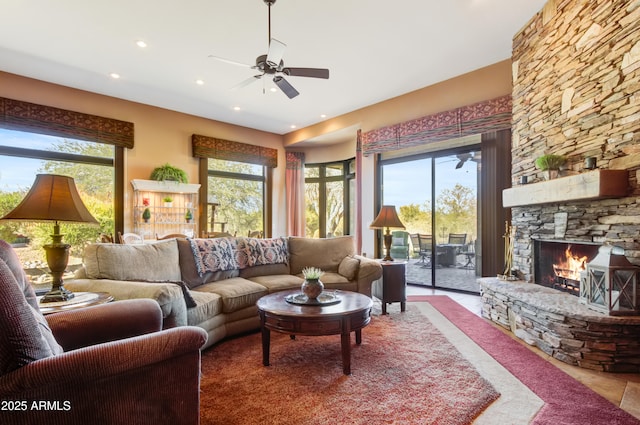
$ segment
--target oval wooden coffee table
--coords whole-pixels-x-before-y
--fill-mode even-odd
[[[269,366],[270,338],[270,331],[272,330],[291,335],[314,336],[341,334],[341,350],[343,366],[343,373],[347,375],[351,373],[350,365],[351,361],[350,352],[350,332],[355,332],[357,345],[362,343],[361,329],[370,324],[373,303],[371,298],[359,293],[344,291],[337,292],[340,302],[330,305],[322,306],[293,304],[286,301],[285,296],[299,294],[299,290],[277,292],[265,296],[256,301],[261,322],[263,358],[263,366]]]

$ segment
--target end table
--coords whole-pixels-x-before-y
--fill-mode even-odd
[[[89,306],[103,304],[113,301],[114,297],[108,293],[104,292],[74,292],[75,297],[67,301],[45,303],[41,303],[40,300],[42,296],[37,297],[39,304],[40,311],[45,315],[63,311],[71,310],[88,307]]]
[[[382,266],[383,270],[382,278],[373,284],[371,294],[382,301],[382,313],[386,314],[386,307],[387,303],[400,302],[401,306],[401,312],[406,311],[406,277],[405,272],[407,261],[388,261],[378,260]]]

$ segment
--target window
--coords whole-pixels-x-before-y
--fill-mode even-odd
[[[69,272],[73,272],[81,262],[84,244],[96,241],[100,232],[113,234],[115,230],[115,156],[118,148],[112,145],[44,135],[14,130],[0,129],[0,216],[8,213],[21,201],[33,184],[36,174],[59,174],[73,177],[83,202],[100,224],[100,227],[75,224],[61,224],[61,233],[65,235],[63,241],[71,245],[69,265]],[[45,253],[42,246],[51,242],[52,223],[41,223],[0,222],[0,237],[8,242],[13,244],[24,267],[34,283],[47,287],[48,279]]]
[[[246,236],[251,232],[259,232],[265,236],[267,232],[264,226],[265,219],[266,167],[262,165],[208,158],[208,194],[207,198],[208,208],[207,213],[208,221],[207,232],[226,232],[233,235]]]
[[[340,236],[354,233],[350,223],[355,222],[352,218],[350,199],[356,199],[353,195],[355,174],[354,170],[355,164],[354,160],[335,162],[324,164],[305,164],[305,183],[306,225],[305,236],[315,238]]]

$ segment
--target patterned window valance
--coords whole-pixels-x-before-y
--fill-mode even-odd
[[[210,158],[242,162],[261,165],[273,168],[277,167],[277,150],[272,148],[265,147],[237,142],[193,134],[192,139],[193,156],[201,158]]]
[[[286,154],[286,169],[294,169],[298,170],[303,169],[305,158],[305,154],[302,152],[297,152],[288,151]]]
[[[77,139],[103,143],[129,148],[134,148],[134,127],[133,123],[77,112],[16,100],[0,97],[0,127],[15,130],[24,131],[62,137],[69,137]]]
[[[363,133],[362,138],[362,146],[363,154],[367,155],[432,143],[449,139],[505,129],[509,129],[511,125],[512,106],[511,95],[502,97],[466,106],[453,110],[439,113]]]

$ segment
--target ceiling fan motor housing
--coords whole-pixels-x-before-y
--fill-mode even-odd
[[[281,59],[278,66],[274,67],[271,63],[267,62],[267,55],[261,55],[256,58],[256,68],[263,72],[267,74],[274,74],[277,72],[281,72],[284,67],[284,63]]]

